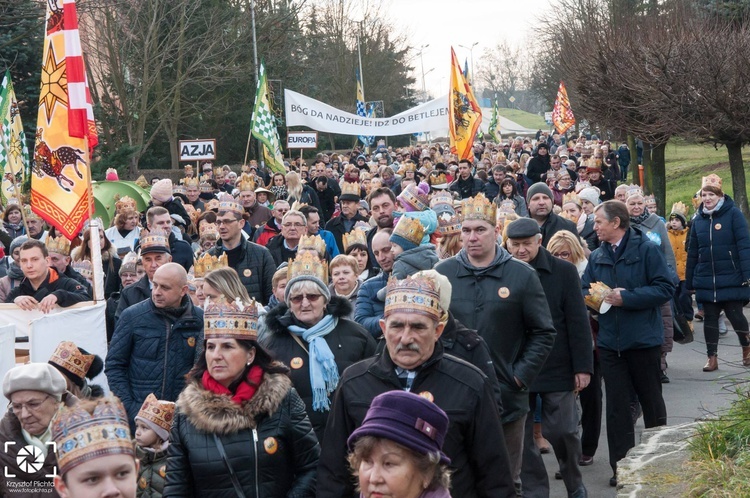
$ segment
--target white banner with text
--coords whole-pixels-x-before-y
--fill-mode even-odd
[[[355,136],[359,135],[370,136],[393,136],[448,129],[448,95],[424,103],[394,116],[384,118],[364,117],[338,109],[319,101],[290,90],[285,89],[285,102],[286,122],[287,126],[304,126],[320,132],[324,132]]]

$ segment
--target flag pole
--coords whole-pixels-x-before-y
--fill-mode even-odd
[[[23,202],[19,191],[17,182],[15,180],[15,174],[12,173],[12,167],[11,169],[12,177],[12,181],[14,188],[15,194],[17,199],[20,204],[20,209],[22,217],[22,221],[27,235],[28,237],[29,232],[27,222],[25,211],[23,208]],[[29,206],[31,209],[31,203],[29,200]]]
[[[99,230],[104,228],[99,226],[98,221],[94,219],[94,209],[93,211],[94,202],[92,181],[91,177],[92,173],[89,167],[87,178],[87,184],[89,227],[90,232],[89,243],[93,276],[92,280],[93,302],[104,301],[104,280]],[[89,165],[91,162],[91,151],[87,145],[86,149],[89,153]]]

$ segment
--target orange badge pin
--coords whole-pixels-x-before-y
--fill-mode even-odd
[[[252,271],[250,269],[246,269],[243,271],[243,275],[246,277],[250,277],[252,275]]]
[[[147,480],[143,477],[141,477],[138,482],[138,485],[140,489],[147,489],[145,488],[149,485],[148,484]]]
[[[266,452],[270,455],[272,455],[276,453],[278,449],[278,444],[275,438],[271,437],[267,437],[264,441],[263,445]]]
[[[197,340],[193,337],[189,337],[187,340],[189,347],[195,347],[196,341]]]
[[[301,357],[294,357],[290,362],[290,366],[294,369],[298,369],[302,367],[304,363]]]
[[[166,466],[161,466],[158,472],[161,477],[164,478],[166,477]]]
[[[498,291],[498,293],[499,297],[504,299],[508,297],[509,297],[510,293],[509,289],[506,287],[501,287]]]
[[[423,391],[419,393],[419,396],[424,398],[431,402],[434,402],[434,396],[428,391]]]

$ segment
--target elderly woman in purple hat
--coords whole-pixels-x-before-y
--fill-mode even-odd
[[[444,411],[427,399],[412,393],[403,391],[390,391],[375,397],[361,426],[352,433],[348,440],[350,451],[349,460],[353,473],[359,480],[360,498],[373,498],[387,496],[397,498],[449,498],[450,475],[447,466],[451,460],[441,451],[448,427],[448,418]]]

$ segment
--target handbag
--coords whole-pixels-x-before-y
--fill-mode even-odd
[[[246,497],[237,477],[229,461],[222,443],[220,438],[217,434],[213,434],[214,440],[220,455],[229,472],[231,480],[238,498],[246,498]]]

